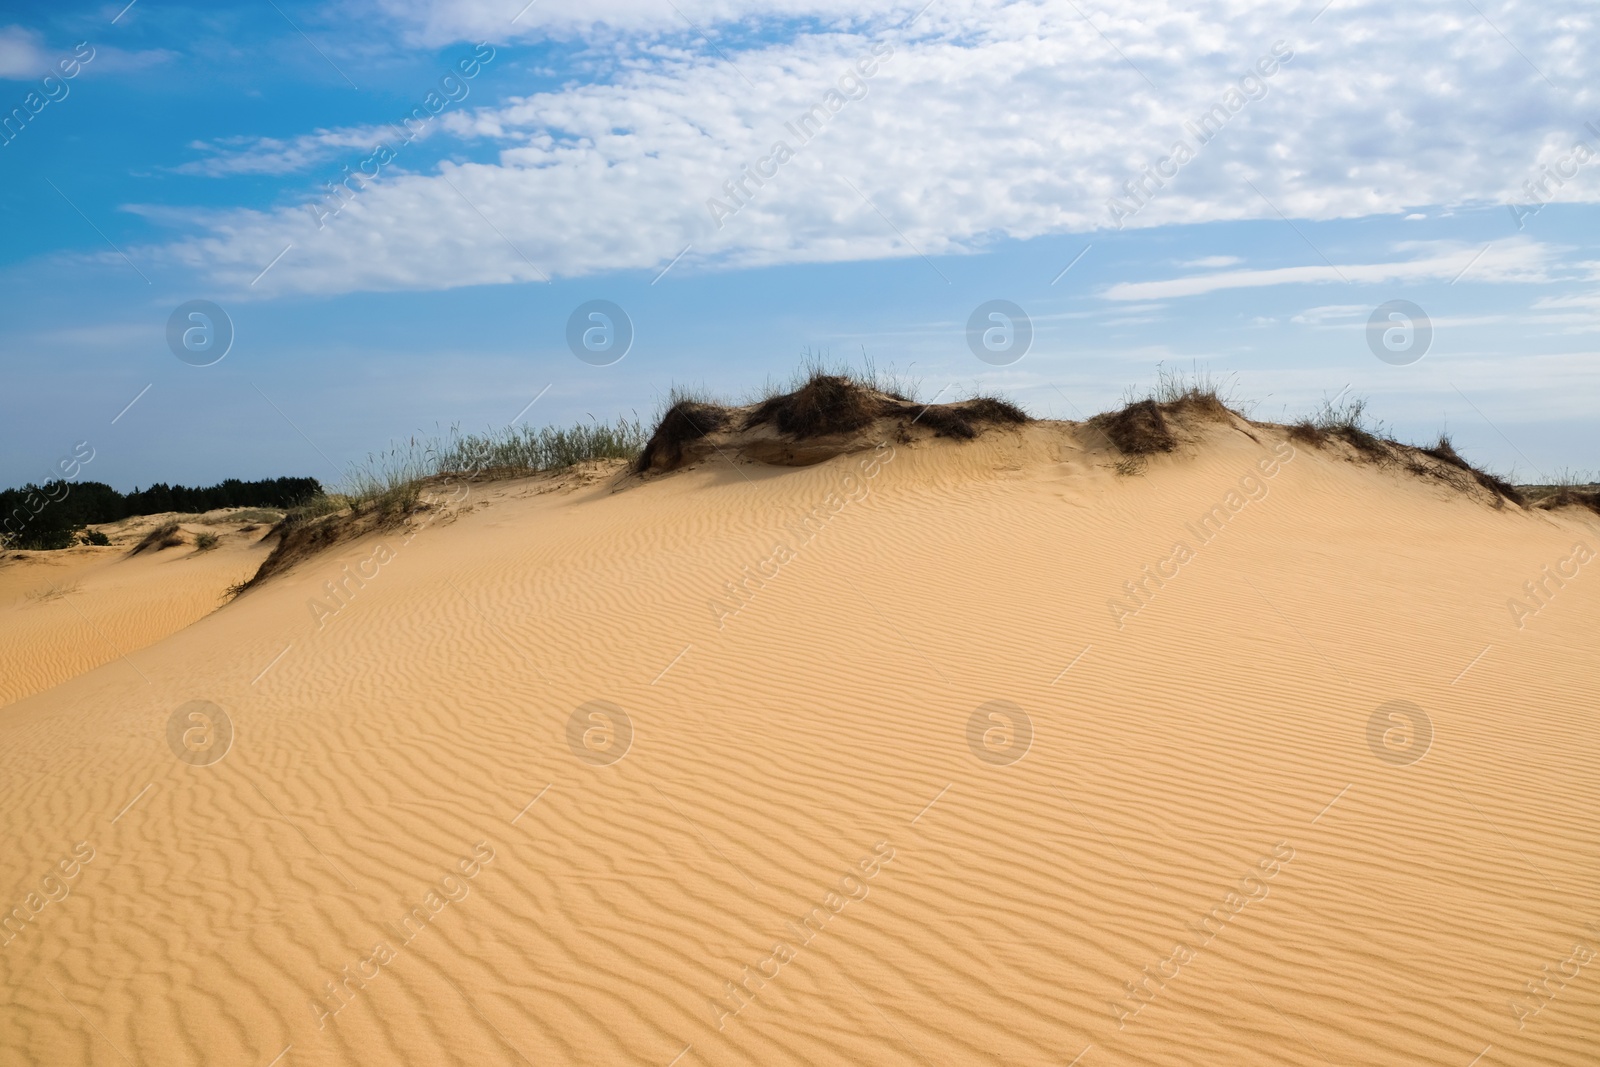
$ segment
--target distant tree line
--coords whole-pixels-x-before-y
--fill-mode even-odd
[[[101,482],[54,479],[41,485],[31,483],[19,489],[0,490],[0,545],[29,549],[69,548],[85,525],[112,522],[132,516],[171,512],[198,513],[227,507],[265,507],[285,509],[301,504],[324,491],[317,479],[306,477],[282,477],[252,481],[228,479],[210,487],[191,487],[159,483],[124,494]]]

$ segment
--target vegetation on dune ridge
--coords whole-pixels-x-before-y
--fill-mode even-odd
[[[479,433],[465,433],[453,426],[446,437],[412,437],[351,466],[341,492],[319,494],[285,514],[263,537],[277,536],[278,542],[255,574],[227,591],[233,597],[302,560],[336,544],[378,530],[396,527],[440,499],[458,493],[463,482],[559,471],[590,461],[632,461],[644,446],[644,430],[638,419],[619,418],[614,424],[579,423],[569,427],[508,426]]]
[[[1573,477],[1534,498],[1505,479],[1469,462],[1457,452],[1448,434],[1441,434],[1432,446],[1409,445],[1395,439],[1383,422],[1369,419],[1367,397],[1339,395],[1324,401],[1314,413],[1284,426],[1291,441],[1322,449],[1337,441],[1348,445],[1358,457],[1381,466],[1399,465],[1414,475],[1440,480],[1465,491],[1476,485],[1487,491],[1497,509],[1508,501],[1522,507],[1582,506],[1600,512],[1600,491],[1585,488]],[[1157,385],[1142,396],[1130,390],[1121,409],[1091,417],[1085,425],[1100,432],[1109,444],[1129,458],[1116,466],[1120,473],[1136,473],[1149,455],[1174,451],[1179,443],[1173,427],[1174,420],[1193,416],[1205,421],[1224,421],[1234,417],[1251,424],[1234,397],[1235,379],[1216,379],[1207,372],[1189,373],[1159,365]]]
[[[408,438],[351,466],[338,492],[316,492],[280,513],[257,509],[203,522],[247,520],[251,531],[268,522],[278,543],[255,576],[229,591],[235,594],[331,545],[403,523],[473,481],[558,471],[591,461],[623,461],[634,474],[668,472],[707,450],[693,447],[715,433],[753,433],[754,439],[734,439],[733,447],[754,449],[763,441],[818,442],[804,463],[859,445],[855,436],[878,425],[904,443],[916,428],[958,440],[973,439],[989,427],[1027,424],[1034,418],[1007,399],[975,391],[961,400],[921,402],[918,383],[880,372],[869,362],[860,370],[811,359],[787,385],[768,385],[741,404],[724,403],[703,392],[674,387],[651,431],[636,418],[553,427],[511,426],[468,434],[453,426],[445,436]],[[1252,426],[1285,429],[1291,440],[1320,449],[1346,445],[1345,457],[1393,466],[1467,490],[1482,487],[1495,502],[1548,508],[1580,505],[1600,513],[1600,488],[1570,479],[1529,493],[1463,459],[1445,434],[1429,447],[1402,444],[1367,416],[1367,399],[1341,396],[1323,403],[1314,414],[1283,426],[1251,422],[1234,395],[1236,380],[1159,366],[1151,389],[1126,393],[1122,406],[1079,423],[1119,456],[1118,473],[1137,473],[1151,456],[1178,450],[1180,433],[1200,423],[1229,423],[1253,437]],[[152,529],[131,552],[157,551],[188,542],[176,521]],[[217,546],[217,535],[202,533],[193,539],[201,552]],[[80,531],[83,543],[103,544],[107,539],[97,531]],[[794,461],[790,452],[774,462]]]
[[[1205,421],[1226,421],[1232,417],[1246,419],[1234,396],[1236,381],[1233,377],[1217,378],[1208,371],[1185,371],[1158,364],[1156,385],[1142,394],[1131,389],[1125,394],[1122,408],[1092,416],[1084,425],[1096,431],[1118,451],[1140,462],[1128,465],[1119,465],[1119,471],[1133,472],[1140,469],[1144,457],[1176,450],[1178,443],[1173,424],[1174,419],[1195,418]]]
[[[508,426],[479,433],[464,433],[452,426],[447,437],[421,438],[414,436],[349,467],[343,491],[308,502],[309,506],[290,513],[299,522],[346,506],[359,513],[374,509],[386,517],[398,518],[418,508],[429,481],[444,479],[498,477],[553,471],[596,460],[633,460],[644,446],[644,430],[638,419],[619,418],[614,424],[578,423],[569,427]]]
[[[699,392],[673,389],[653,430],[633,466],[634,473],[667,472],[683,464],[690,446],[715,433],[770,427],[793,441],[802,442],[857,433],[884,419],[898,422],[897,433],[904,438],[912,425],[920,425],[943,437],[974,439],[986,425],[1022,424],[1033,420],[1025,411],[1001,397],[977,393],[959,401],[923,404],[916,399],[917,384],[877,370],[869,360],[862,372],[845,366],[830,367],[815,359],[808,361],[786,390],[769,382],[761,394],[749,403],[738,405],[716,401]]]
[[[1489,492],[1496,508],[1508,501],[1524,508],[1534,503],[1516,486],[1495,474],[1473,464],[1460,455],[1447,433],[1441,433],[1433,445],[1427,446],[1406,444],[1395,439],[1382,422],[1368,419],[1368,398],[1357,396],[1346,397],[1342,394],[1323,403],[1315,413],[1289,424],[1288,435],[1291,441],[1322,449],[1337,441],[1346,444],[1362,457],[1381,466],[1399,465],[1412,474],[1442,481],[1464,491],[1476,485]],[[1541,502],[1536,506],[1547,507],[1551,505]]]
[[[1600,514],[1600,478],[1582,475],[1572,472],[1561,472],[1552,484],[1526,484],[1517,487],[1534,506],[1546,509],[1569,507],[1583,508]]]

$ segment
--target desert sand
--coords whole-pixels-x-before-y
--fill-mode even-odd
[[[85,671],[152,644],[217,609],[230,587],[254,574],[271,547],[261,541],[266,529],[250,522],[179,523],[180,515],[155,515],[95,527],[108,535],[112,545],[42,552],[3,553],[0,562],[0,664],[0,706],[48,688]],[[162,550],[146,549],[129,558],[128,553],[151,529],[176,522],[185,544]],[[215,549],[196,551],[194,537],[209,532],[219,537]]]
[[[6,643],[0,730],[1,904],[13,917],[1,935],[0,1063],[61,1065],[866,1064],[1588,1065],[1600,1061],[1600,731],[1595,730],[1600,521],[1591,511],[1530,511],[1288,440],[1281,428],[1220,426],[1133,471],[1067,423],[1035,423],[961,443],[923,438],[792,469],[720,457],[644,482],[613,467],[473,485],[466,501],[316,556],[218,608],[217,594],[261,560],[265,546],[229,543],[206,559],[88,554],[0,569]],[[68,602],[25,595],[60,579],[80,583]]]

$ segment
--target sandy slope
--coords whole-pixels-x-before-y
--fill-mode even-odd
[[[498,483],[451,519],[341,547],[159,642],[0,710],[1,901],[41,907],[1,953],[0,1062],[38,1064],[1006,1063],[1083,1064],[1592,1064],[1600,1057],[1600,964],[1573,946],[1600,946],[1600,734],[1594,727],[1600,563],[1585,564],[1519,630],[1506,602],[1582,542],[1600,549],[1594,519],[1495,510],[1435,484],[1305,451],[1274,461],[1273,443],[1221,428],[1204,448],[1120,478],[1055,425],[938,443],[851,457],[800,470],[714,464],[617,491],[608,479]],[[168,719],[195,699],[225,708],[237,733],[225,758],[195,766],[168,749]],[[1208,543],[1187,530],[1264,462],[1278,464]],[[1403,728],[1368,736],[1375,709],[1412,701],[1432,723],[1426,754]],[[1031,721],[1031,747],[1013,763],[1027,730],[969,718],[989,701],[1010,701]],[[1122,586],[1158,563],[1171,577],[1135,614]],[[625,709],[633,736],[616,721],[568,719],[590,700]],[[370,576],[341,603],[325,599],[345,563]]]
[[[223,539],[216,549],[198,553],[192,543],[128,558],[127,551],[149,528],[170,516],[154,516],[118,524],[110,547],[82,547],[48,552],[8,553],[0,566],[0,663],[0,705],[7,704],[151,644],[217,609],[228,587],[252,574],[271,547],[259,543],[262,531],[243,533],[231,525],[184,527],[186,536],[209,530]]]

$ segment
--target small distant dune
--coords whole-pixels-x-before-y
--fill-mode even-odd
[[[261,527],[244,519],[276,516],[282,513],[235,509],[198,516],[169,514],[131,518],[90,528],[105,542],[55,550],[0,553],[0,630],[8,638],[0,644],[0,706],[53,685],[112,661],[127,661],[141,649],[206,616],[226,601],[229,589],[258,570],[269,549],[260,543]]]

